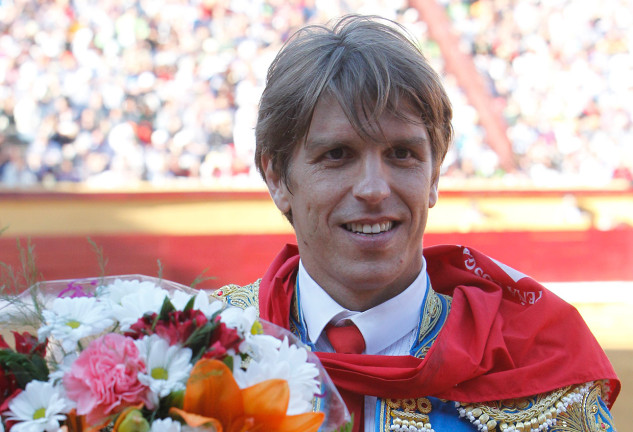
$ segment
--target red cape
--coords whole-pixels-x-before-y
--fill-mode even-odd
[[[607,357],[575,308],[562,300],[529,277],[524,277],[516,281],[494,261],[473,249],[459,246],[435,246],[423,249],[431,284],[436,292],[453,296],[452,306],[447,321],[423,361],[410,356],[389,356],[318,353],[319,358],[348,405],[358,419],[363,395],[400,399],[430,396],[461,402],[478,402],[517,398],[548,392],[567,386],[598,380],[609,380],[610,393],[602,396],[610,408],[620,389],[620,383]],[[287,244],[271,265],[260,284],[259,299],[261,318],[289,329],[289,319],[299,259],[297,246]]]

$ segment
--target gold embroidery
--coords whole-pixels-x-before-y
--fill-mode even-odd
[[[230,305],[239,307],[244,309],[253,305],[259,313],[259,286],[261,278],[253,283],[243,286],[232,284],[227,285],[213,292],[211,295]]]
[[[560,399],[571,387],[566,387],[547,394],[543,394],[528,398],[520,398],[511,400],[497,401],[486,404],[476,405],[483,413],[478,415],[478,411],[473,412],[474,417],[479,417],[480,423],[486,423],[491,420],[496,423],[505,424],[516,424],[519,431],[521,424],[525,426],[530,425],[530,428],[535,425],[538,429],[539,424],[545,423],[548,417],[545,413],[549,412],[550,416],[556,416],[551,410]],[[489,431],[492,424],[492,422],[489,426]]]
[[[557,432],[592,432],[608,430],[609,425],[600,419],[596,419],[596,414],[600,413],[602,418],[609,418],[608,414],[598,402],[601,392],[601,383],[589,383],[584,385],[566,387],[552,392],[538,395],[532,397],[482,403],[457,403],[460,417],[465,417],[472,423],[480,429],[491,431],[520,432],[540,431]]]
[[[383,424],[382,430],[401,431],[432,431],[430,420],[428,415],[431,411],[431,401],[427,398],[418,398],[416,399],[405,399],[401,400],[391,399],[385,399],[384,404],[386,411],[381,423]]]
[[[296,294],[297,289],[296,282],[293,288],[294,295],[293,295],[291,304],[290,309],[290,315],[289,330],[301,340],[300,330],[297,324],[301,322],[300,316],[299,303],[297,293]],[[306,344],[306,349],[311,350],[310,346]]]
[[[436,293],[431,289],[428,294],[423,310],[423,314],[418,337],[418,341],[421,342],[432,330],[435,324],[441,315],[442,307],[441,301]]]
[[[418,410],[422,413],[426,414],[430,413],[432,408],[430,400],[426,398],[418,398],[416,401],[416,406]]]
[[[602,392],[601,383],[594,383],[584,395],[580,402],[571,404],[567,409],[558,416],[558,420],[556,424],[549,432],[602,432],[607,430],[612,426],[602,419],[609,419],[610,417],[607,411],[599,402]]]
[[[430,349],[444,323],[439,322],[442,317],[447,318],[453,299],[449,296],[437,293],[431,288],[427,296],[425,304],[423,308],[418,338],[418,343],[422,342],[434,332],[433,338],[432,336],[422,345],[417,348],[413,355],[418,358],[424,358]],[[439,296],[445,298],[446,309],[443,315],[443,303]]]

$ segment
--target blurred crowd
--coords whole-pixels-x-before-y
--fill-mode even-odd
[[[449,0],[447,6],[456,30],[462,37],[462,43],[473,56],[476,65],[485,77],[493,96],[503,104],[508,133],[520,173],[538,184],[604,184],[617,177],[631,182],[633,167],[633,52],[633,11],[630,0],[483,0],[472,2]],[[483,166],[476,160],[483,153],[475,147],[469,152],[469,164],[475,172]],[[463,142],[456,143],[465,162],[464,149],[473,145],[468,135],[462,135]]]
[[[617,177],[633,181],[632,111],[633,106],[633,11],[628,0],[509,0],[441,0],[461,37],[462,48],[472,55],[496,102],[503,106],[518,169],[505,173],[488,144],[476,114],[452,76],[445,73],[439,47],[428,38],[426,26],[405,0],[2,0],[0,7],[0,184],[10,187],[68,181],[113,188],[141,180],[163,185],[186,181],[230,187],[255,186],[262,184],[253,164],[255,119],[267,68],[284,41],[299,27],[307,23],[322,23],[349,12],[383,15],[404,24],[419,42],[435,68],[443,75],[454,106],[456,138],[442,171],[445,177],[461,178],[492,177],[529,180],[538,184],[605,184]]]

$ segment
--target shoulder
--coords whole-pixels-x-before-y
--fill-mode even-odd
[[[580,385],[570,386],[547,393],[537,395],[530,397],[483,403],[457,403],[460,416],[466,418],[481,430],[497,430],[511,432],[545,431],[550,432],[589,432],[606,431],[615,432],[611,415],[602,397],[608,390],[603,380]]]
[[[211,295],[227,304],[245,309],[252,306],[259,310],[259,287],[261,279],[256,280],[258,281],[243,286],[232,284],[226,285],[214,291]]]

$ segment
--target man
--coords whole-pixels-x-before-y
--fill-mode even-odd
[[[258,305],[261,317],[290,329],[319,356],[355,417],[354,431],[399,431],[546,430],[575,431],[614,430],[608,409],[620,388],[610,363],[576,311],[529,278],[469,248],[454,246],[422,248],[428,210],[437,203],[439,170],[452,137],[451,106],[437,75],[405,33],[395,24],[375,17],[347,16],[329,28],[319,26],[307,27],[291,38],[270,67],[258,118],[256,161],[277,207],[285,214],[296,232],[297,246],[286,246],[260,281],[246,287],[227,286],[215,293],[226,301],[241,306]]]

